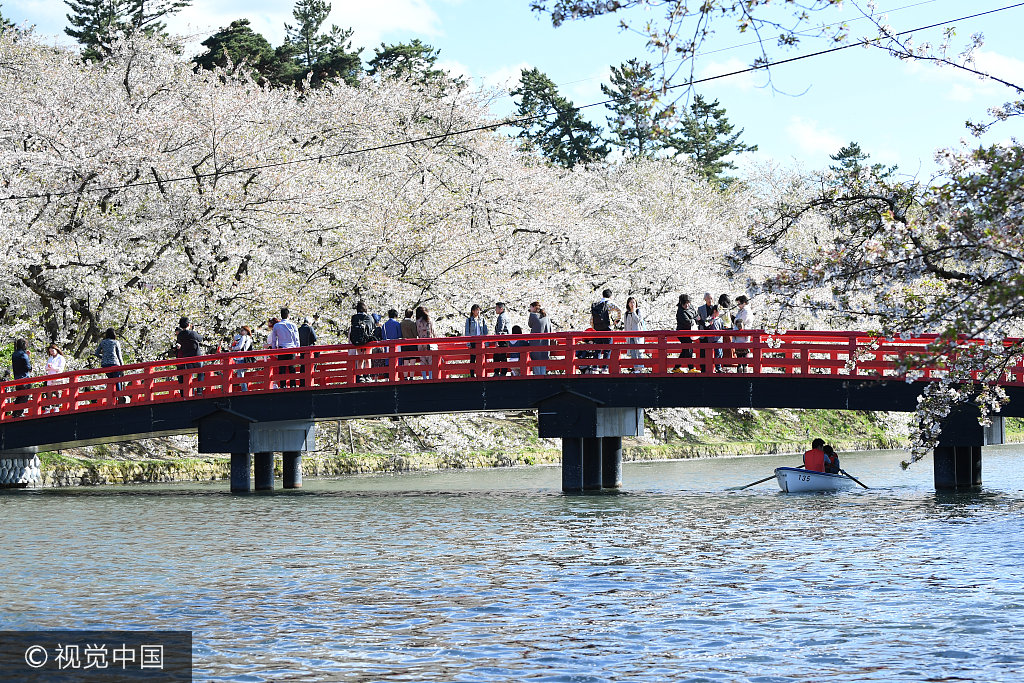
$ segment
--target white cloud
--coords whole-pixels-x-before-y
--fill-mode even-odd
[[[810,155],[834,154],[845,144],[844,140],[833,131],[822,128],[817,121],[807,119],[797,116],[793,116],[786,128],[786,133],[803,153]]]
[[[343,28],[351,26],[354,30],[354,44],[365,46],[372,51],[373,47],[378,46],[387,35],[395,33],[412,34],[430,38],[436,38],[444,35],[439,17],[426,0],[373,0],[369,3],[365,0],[335,0],[329,20]],[[399,40],[406,40],[409,35],[403,35]]]
[[[427,0],[332,0],[332,10],[325,23],[325,29],[333,24],[354,30],[353,47],[365,47],[364,57],[372,56],[374,47],[379,46],[382,41],[393,42],[416,36],[435,38],[443,35],[440,19]],[[172,32],[188,35],[199,34],[208,35],[240,18],[248,18],[254,30],[262,34],[274,46],[281,44],[284,39],[284,25],[296,23],[292,14],[293,3],[279,0],[199,0],[167,21]]]
[[[700,86],[702,90],[711,87],[731,87],[743,91],[749,91],[764,85],[764,72],[748,72],[715,80]],[[695,75],[699,79],[711,78],[747,69],[750,65],[738,58],[733,57],[721,62],[709,62]]]
[[[979,50],[975,57],[975,67],[981,71],[1019,85],[1024,72],[1024,61],[994,52]]]
[[[600,84],[609,82],[611,75],[611,66],[602,66],[590,75],[576,80],[557,84],[560,92],[572,101],[574,105],[582,105],[603,100],[605,97],[600,89]]]
[[[513,65],[501,67],[478,77],[484,86],[499,88],[505,90],[513,89],[518,86],[522,71],[533,66],[529,63],[524,61]]]
[[[451,60],[439,59],[436,64],[436,68],[449,72],[452,76],[462,78],[466,81],[472,77],[472,71],[464,64],[455,60]]]
[[[1005,86],[995,81],[977,76],[961,69],[948,66],[936,66],[932,63],[909,59],[905,64],[909,74],[924,81],[945,84],[947,88],[945,95],[947,100],[959,102],[971,102],[980,98],[988,99],[1006,94],[1007,99],[1013,94]],[[974,63],[968,66],[975,70],[1020,85],[1024,72],[1024,62],[1016,58],[985,50],[978,50],[975,54]]]

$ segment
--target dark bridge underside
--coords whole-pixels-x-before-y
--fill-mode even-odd
[[[400,385],[366,385],[355,388],[236,394],[231,396],[134,407],[127,405],[112,410],[66,414],[8,423],[0,427],[0,450],[37,446],[45,450],[197,432],[196,420],[225,409],[259,422],[298,420],[318,421],[387,416],[536,409],[540,402],[566,392],[604,407],[645,408],[671,407],[837,409],[913,412],[924,384],[821,378],[746,378],[732,374],[709,377],[575,377],[553,376],[530,379],[433,383],[417,382]],[[1011,401],[1001,413],[1006,416],[1024,416],[1024,388],[1006,388]]]

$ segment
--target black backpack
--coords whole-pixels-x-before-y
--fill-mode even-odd
[[[610,311],[607,300],[602,299],[592,305],[591,311],[592,317],[592,322],[595,330],[602,331],[607,331],[611,330],[611,326]]]
[[[375,340],[373,319],[368,314],[358,314],[353,316],[352,325],[350,333],[350,342],[355,345],[367,344]]]

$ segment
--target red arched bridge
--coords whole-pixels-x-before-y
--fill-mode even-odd
[[[643,433],[643,408],[688,407],[818,408],[913,411],[924,384],[946,374],[941,365],[906,371],[936,337],[889,341],[858,332],[797,331],[777,333],[752,330],[715,332],[721,343],[696,331],[608,332],[571,332],[537,335],[391,340],[358,347],[347,345],[252,351],[157,361],[8,381],[0,384],[0,450],[67,447],[198,431],[201,453],[231,453],[239,476],[232,489],[248,490],[249,454],[257,453],[257,488],[266,488],[266,456],[278,451],[285,453],[285,485],[298,485],[302,475],[295,471],[316,421],[382,416],[526,409],[537,410],[540,436],[563,438],[563,487],[568,490],[617,486],[621,475],[621,437]],[[935,460],[937,487],[980,484],[980,451],[986,437],[975,416],[965,412],[948,419]],[[1024,364],[1019,361],[994,380],[1012,396],[1005,415],[1024,415]]]

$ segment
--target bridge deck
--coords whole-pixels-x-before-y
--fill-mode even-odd
[[[914,360],[935,337],[898,341],[881,340],[859,332],[720,332],[723,343],[704,341],[693,332],[661,331],[638,333],[573,332],[539,335],[387,341],[356,348],[349,345],[234,353],[120,366],[123,377],[108,378],[110,368],[79,371],[0,384],[0,449],[34,445],[56,447],[195,431],[194,420],[219,408],[228,408],[258,420],[313,419],[531,408],[547,396],[570,389],[603,404],[642,407],[694,406],[809,407],[893,410],[912,410],[924,382],[937,380],[947,372],[942,366],[915,368]],[[975,381],[996,381],[1016,397],[1024,393],[1024,365],[1019,361],[992,379],[975,375]],[[544,346],[498,346],[516,340]],[[1024,409],[1017,400],[1006,415]]]

